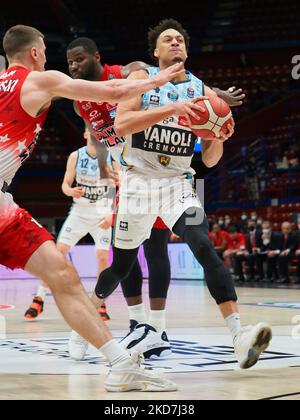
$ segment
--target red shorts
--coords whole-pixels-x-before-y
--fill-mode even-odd
[[[158,217],[154,225],[153,226],[154,229],[164,230],[168,230],[168,228],[165,224],[162,219]]]
[[[0,255],[0,264],[12,269],[24,269],[27,263],[36,250],[44,243],[47,241],[54,241],[53,236],[44,228],[37,223],[28,212],[20,208],[17,211],[14,220],[1,232]]]

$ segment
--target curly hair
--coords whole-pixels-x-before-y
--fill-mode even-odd
[[[165,31],[169,29],[174,29],[178,31],[184,38],[187,50],[189,49],[190,39],[190,38],[187,32],[179,22],[173,19],[165,19],[160,22],[156,27],[150,29],[148,33],[148,40],[149,52],[151,59],[156,60],[156,56],[155,58],[154,53],[157,45],[157,41],[160,35]]]

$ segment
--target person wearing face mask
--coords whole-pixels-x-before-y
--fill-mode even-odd
[[[282,233],[281,234],[281,252],[279,256],[279,266],[280,280],[278,280],[278,284],[290,284],[289,271],[289,264],[291,260],[295,257],[295,253],[298,247],[299,239],[297,233],[292,231],[292,225],[288,222],[283,222],[281,229]]]
[[[295,233],[297,240],[297,249],[295,253],[295,254],[297,261],[297,271],[295,284],[300,284],[300,225],[298,225],[298,231],[295,232]],[[300,219],[298,219],[299,220],[300,222]]]
[[[222,231],[223,230],[225,229],[225,221],[221,216],[218,220],[218,223]]]
[[[254,250],[257,249],[256,243],[259,241],[260,231],[257,231],[255,221],[250,219],[247,223],[246,244],[245,249],[241,250],[236,254],[234,268],[235,266],[235,274],[236,282],[244,282],[245,280],[244,272],[243,267],[243,263],[246,262],[248,266],[249,270],[249,274],[247,280],[248,281],[255,281],[255,255]]]
[[[262,228],[263,220],[262,218],[258,218],[256,222],[256,224],[257,230],[261,230]]]
[[[228,226],[228,233],[230,237],[230,241],[227,246],[227,248],[223,255],[224,260],[227,267],[234,272],[234,268],[235,258],[240,252],[244,252],[246,248],[246,240],[245,235],[237,231],[236,225],[232,224]]]
[[[250,215],[250,218],[251,220],[256,222],[258,217],[257,218],[257,213],[254,211],[252,211]]]
[[[245,234],[247,234],[248,228],[248,216],[246,212],[243,212],[241,216],[240,227],[240,231]]]
[[[265,221],[262,225],[262,231],[258,239],[257,244],[257,248],[254,250],[256,254],[256,263],[260,282],[265,280],[264,267],[264,262],[267,262],[267,282],[273,282],[274,280],[278,280],[277,265],[277,260],[280,253],[280,234],[273,232],[273,228],[270,221]]]
[[[227,230],[230,225],[232,224],[232,220],[230,216],[228,215],[225,216],[224,226],[225,224],[225,229]]]
[[[221,260],[222,258],[223,260],[223,254],[227,248],[229,243],[230,243],[231,239],[229,235],[226,231],[221,229],[220,225],[217,222],[213,227],[212,231],[209,234],[209,238],[213,246],[215,251]]]

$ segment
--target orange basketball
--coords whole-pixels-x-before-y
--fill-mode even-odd
[[[210,99],[200,100],[196,102],[204,108],[205,108],[205,112],[195,112],[200,116],[200,120],[190,117],[192,124],[190,128],[192,129],[193,133],[204,140],[217,138],[217,136],[220,132],[224,131],[226,132],[227,127],[233,123],[232,117],[232,113],[228,104],[216,95],[210,95],[209,98]]]

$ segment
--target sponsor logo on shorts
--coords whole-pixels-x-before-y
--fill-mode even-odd
[[[181,199],[178,201],[182,204],[183,204],[187,201],[186,200],[192,197],[192,193],[189,193],[185,195],[183,194]]]
[[[129,223],[127,222],[122,222],[121,220],[120,225],[120,229],[121,231],[125,231],[128,232],[129,228]]]
[[[108,237],[102,237],[101,240],[101,244],[104,244],[105,245],[110,243],[110,238]]]
[[[171,158],[169,157],[160,155],[159,157],[158,155],[158,159],[160,164],[165,167],[169,166],[170,162],[171,162]]]

